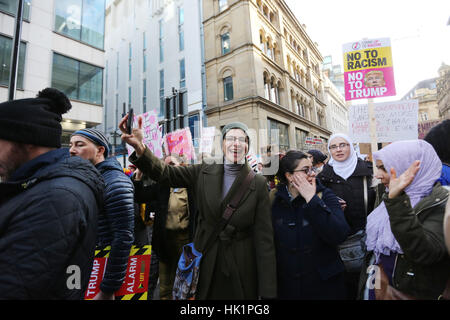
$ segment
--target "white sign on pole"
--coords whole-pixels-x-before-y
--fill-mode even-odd
[[[199,153],[212,153],[213,146],[215,134],[215,127],[204,127],[202,128],[201,129],[201,136],[199,149]]]
[[[374,111],[376,122],[376,128],[377,142],[392,142],[402,140],[418,139],[418,100],[404,100],[400,101],[379,103],[374,103]],[[363,143],[371,143],[370,134],[368,108],[368,104],[350,105],[349,116],[349,134],[354,142]]]

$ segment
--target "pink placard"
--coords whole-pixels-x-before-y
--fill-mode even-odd
[[[378,68],[354,71],[346,72],[344,73],[345,81],[345,100],[364,99],[382,97],[392,96],[396,95],[394,76],[392,67],[385,68]]]

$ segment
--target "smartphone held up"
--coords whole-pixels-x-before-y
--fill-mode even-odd
[[[127,130],[127,134],[131,134],[132,132],[132,128],[134,115],[133,108],[130,108],[129,113],[128,111],[128,116],[126,128]]]

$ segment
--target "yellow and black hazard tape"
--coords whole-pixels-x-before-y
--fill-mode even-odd
[[[120,296],[116,296],[115,299],[120,300],[147,300],[148,294],[148,292],[141,292],[143,293],[127,294],[129,295]]]
[[[106,246],[104,247],[97,247],[95,251],[95,258],[105,258],[109,257],[110,249],[111,251],[111,246]]]
[[[130,251],[130,256],[141,255],[151,255],[151,245],[137,246],[133,245]],[[111,246],[106,246],[104,247],[97,247],[95,251],[95,258],[108,258],[111,248]]]
[[[130,256],[141,255],[151,255],[151,245],[147,245],[143,246],[139,246],[141,247],[133,246],[132,247],[130,252]]]

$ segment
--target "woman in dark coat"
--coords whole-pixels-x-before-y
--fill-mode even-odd
[[[126,134],[126,121],[129,116],[125,116],[118,127],[123,132],[122,139],[135,149],[129,160],[152,179],[158,182],[173,187],[190,188],[194,191],[197,208],[194,241],[195,249],[203,253],[196,295],[196,299],[239,299],[276,298],[276,266],[269,198],[265,178],[257,174],[245,192],[236,210],[225,228],[218,237],[214,239],[207,252],[203,252],[210,237],[215,231],[222,218],[225,209],[251,170],[245,159],[249,146],[248,129],[244,124],[237,122],[225,126],[222,131],[224,159],[220,159],[219,163],[208,164],[204,163],[179,167],[169,166],[153,155],[149,149],[142,143],[142,117],[138,121],[138,128],[134,128],[132,134]]]
[[[357,298],[358,285],[360,272],[364,261],[365,247],[364,243],[365,227],[368,213],[372,211],[376,195],[374,190],[371,186],[373,171],[373,167],[372,163],[358,158],[356,152],[353,147],[351,139],[347,135],[341,134],[335,134],[330,137],[328,147],[331,157],[329,161],[324,167],[318,178],[324,186],[329,187],[341,200],[339,201],[343,204],[345,217],[347,222],[350,227],[350,235],[352,239],[356,238],[359,242],[361,248],[342,258],[347,262],[346,279],[346,284],[348,292],[348,299],[353,300]]]
[[[274,197],[272,207],[272,215],[277,261],[278,298],[283,299],[345,299],[346,293],[343,273],[344,267],[337,250],[337,245],[346,239],[349,229],[337,198],[331,190],[322,186],[315,178],[315,169],[305,153],[298,151],[290,151],[281,160],[277,176],[281,183],[271,192]]]

